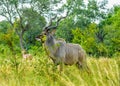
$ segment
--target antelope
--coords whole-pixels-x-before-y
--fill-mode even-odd
[[[55,34],[56,28],[57,28],[60,21],[61,20],[66,17],[60,17],[57,21],[55,26],[52,26],[52,21],[54,18],[51,19],[49,25],[45,26],[43,29],[42,33],[36,37],[36,40],[40,41],[40,40],[44,43],[45,49],[49,57],[51,58],[55,65],[60,65],[60,71],[64,70],[63,69],[63,64],[67,65],[71,65],[75,64],[79,67],[77,68],[84,68],[88,71],[86,72],[89,72],[89,69],[87,65],[86,54],[85,50],[78,44],[68,43],[66,43],[66,41],[62,39],[56,39],[54,36],[54,32]],[[46,40],[43,41],[44,36],[46,36]]]

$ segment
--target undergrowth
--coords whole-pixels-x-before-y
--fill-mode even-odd
[[[78,70],[78,69],[75,65],[71,66],[64,66],[64,70],[61,74],[58,70],[53,71],[54,64],[53,63],[50,58],[49,58],[43,53],[38,55],[38,54],[33,56],[33,60],[29,61],[23,60],[21,56],[21,55],[7,56],[4,58],[0,59],[0,86],[120,86],[120,57],[112,58],[104,58],[106,57],[96,58],[88,57],[88,60],[87,60],[89,68],[90,68],[91,72],[91,74],[87,74],[86,72],[82,70]]]

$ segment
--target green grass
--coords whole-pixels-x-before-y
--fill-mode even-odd
[[[87,61],[88,61],[88,66],[89,66],[91,70],[91,74],[88,75],[85,71],[81,70],[78,70],[76,66],[75,65],[71,66],[64,66],[64,73],[63,71],[60,75],[59,69],[54,72],[53,71],[54,64],[52,62],[48,57],[43,54],[42,55],[34,56],[33,57],[35,58],[31,61],[23,61],[21,56],[13,56],[2,59],[0,59],[0,86],[120,86],[120,57],[112,58],[100,58],[98,59],[90,57]],[[16,61],[15,59],[16,57]]]

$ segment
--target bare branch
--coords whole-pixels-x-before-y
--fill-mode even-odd
[[[23,34],[26,30],[27,32],[27,28],[28,30],[30,26],[28,22],[22,30],[22,32]]]
[[[13,26],[13,22],[11,20],[11,18],[10,18],[4,14],[3,13],[1,14],[0,15],[6,18],[9,23]]]
[[[18,28],[15,28],[15,30],[18,36],[20,37],[20,32],[19,34]]]

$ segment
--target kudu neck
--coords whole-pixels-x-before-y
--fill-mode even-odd
[[[53,35],[49,34],[48,33],[46,42],[48,46],[53,46],[55,43],[55,39]]]

